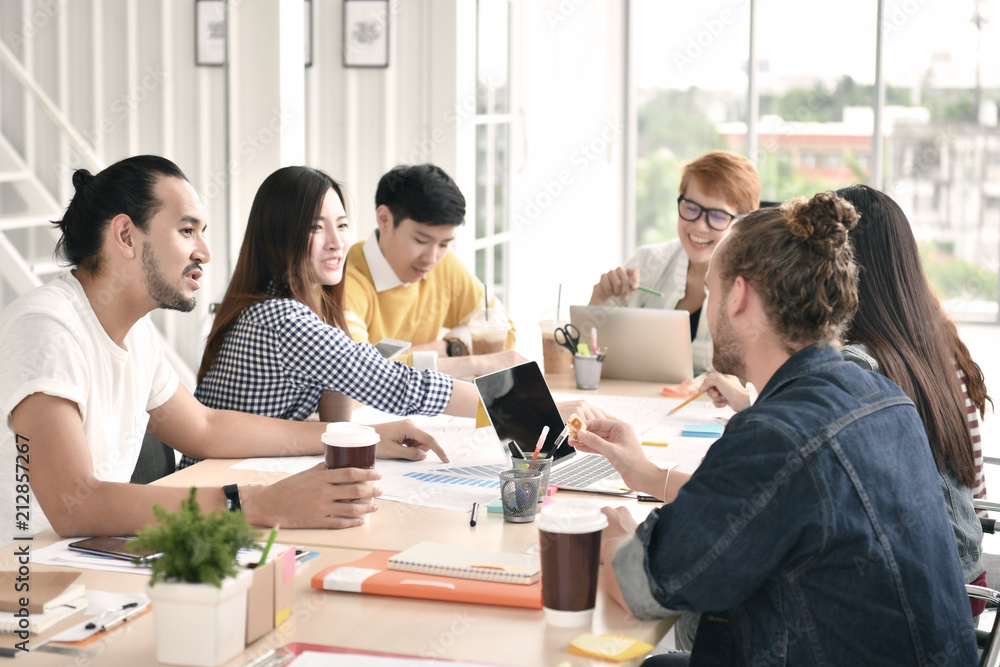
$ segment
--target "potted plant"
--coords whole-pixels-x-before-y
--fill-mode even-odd
[[[241,512],[203,513],[196,499],[196,489],[192,488],[189,497],[181,502],[181,509],[173,513],[156,504],[152,509],[158,522],[141,530],[130,544],[134,551],[151,550],[164,554],[152,562],[152,576],[146,589],[153,604],[156,633],[157,659],[166,663],[208,667],[221,664],[241,652],[244,647],[247,591],[251,581],[251,572],[245,569],[237,576],[236,554],[239,549],[253,546],[255,534]]]

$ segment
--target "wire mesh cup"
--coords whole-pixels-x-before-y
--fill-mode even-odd
[[[534,522],[536,512],[537,500],[542,474],[539,470],[517,469],[512,469],[499,472],[502,508],[505,521],[518,523]]]
[[[536,470],[541,472],[541,478],[539,484],[537,502],[541,504],[546,496],[548,487],[552,461],[552,458],[539,458],[537,459],[523,459],[525,460],[512,459],[512,464],[515,469],[530,470]]]

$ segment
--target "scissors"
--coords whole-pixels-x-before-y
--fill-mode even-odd
[[[573,324],[567,324],[563,327],[556,328],[554,332],[554,336],[557,343],[562,346],[571,351],[574,355],[578,353],[578,344],[580,340],[580,332]]]

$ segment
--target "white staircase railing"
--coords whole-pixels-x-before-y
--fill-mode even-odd
[[[0,175],[0,187],[6,187],[27,205],[28,211],[15,214],[0,209],[0,275],[18,296],[43,283],[41,276],[63,270],[50,259],[58,236],[49,222],[60,217],[64,209],[8,140],[0,134],[0,164],[4,165]],[[105,165],[88,142],[76,129],[59,107],[38,84],[6,44],[0,41],[0,60],[51,121],[60,134],[70,143],[83,167],[95,173],[101,171]],[[166,354],[185,386],[195,386],[195,374],[160,332]],[[33,249],[32,257],[27,258],[9,236],[10,232],[23,233],[28,239],[26,245]],[[38,247],[41,238],[43,247]]]

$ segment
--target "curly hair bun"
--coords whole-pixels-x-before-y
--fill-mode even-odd
[[[824,192],[815,195],[808,201],[801,197],[797,197],[782,204],[781,209],[788,223],[790,233],[795,237],[806,242],[819,250],[832,251],[848,243],[848,232],[855,227],[860,217],[851,203],[841,198],[832,192]]]
[[[74,173],[72,179],[72,183],[76,191],[79,191],[87,187],[95,178],[87,169],[77,169]]]

